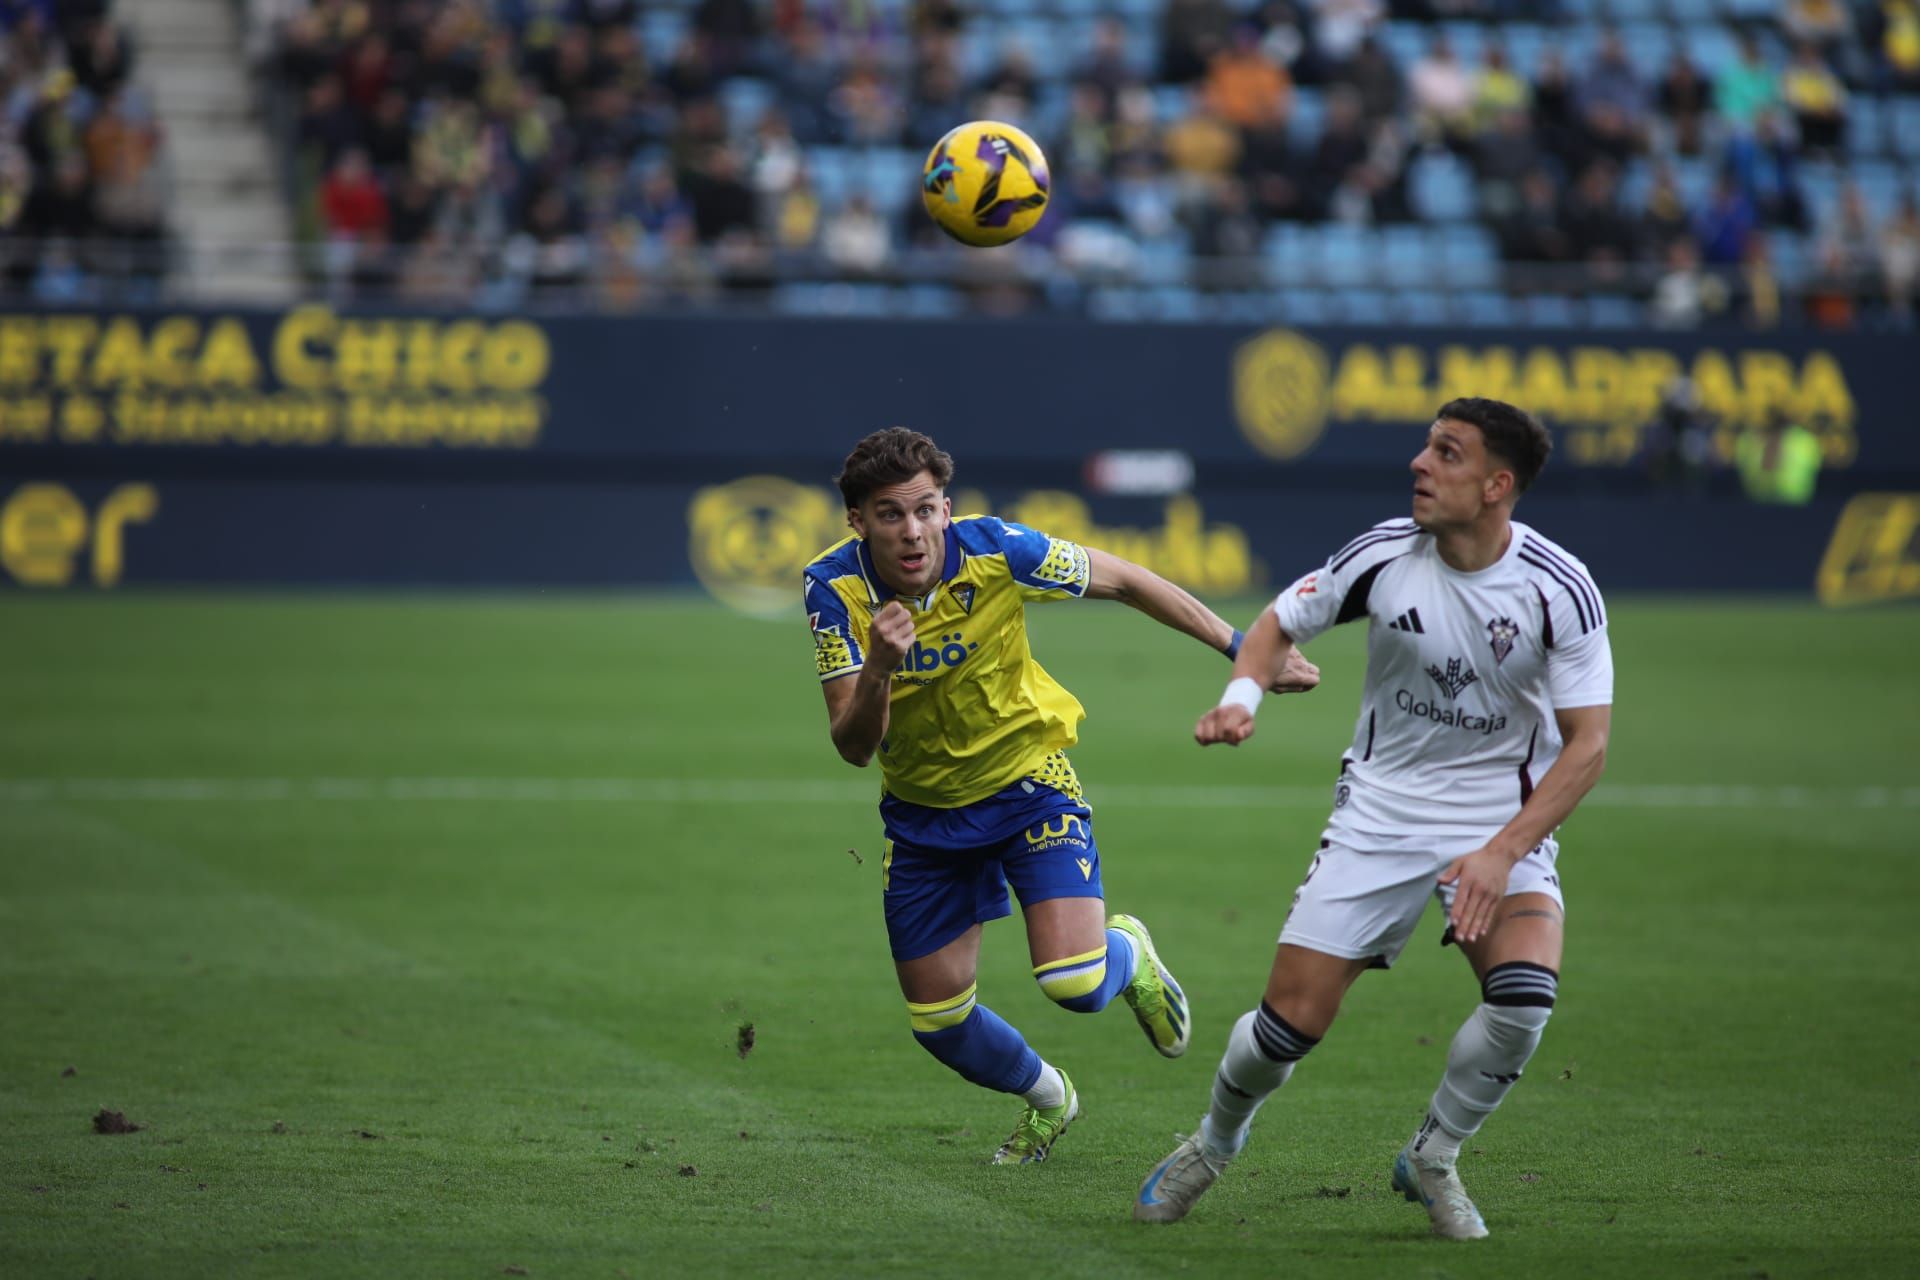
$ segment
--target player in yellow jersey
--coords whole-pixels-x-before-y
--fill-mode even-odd
[[[975,997],[981,924],[1010,914],[1009,882],[1022,903],[1034,976],[1049,999],[1075,1012],[1096,1012],[1121,995],[1163,1057],[1184,1053],[1191,1025],[1185,997],[1136,917],[1107,914],[1090,810],[1064,751],[1076,742],[1083,708],[1031,655],[1023,614],[1028,603],[1083,597],[1121,601],[1231,657],[1241,634],[1182,589],[1126,560],[991,517],[953,517],[946,493],[953,461],[923,434],[892,427],[864,438],[847,458],[838,480],[855,536],[823,552],[805,569],[805,599],[835,747],[846,761],[863,768],[878,754],[883,776],[883,902],[892,955],[916,1040],[971,1083],[1022,1096],[1027,1108],[994,1163],[1041,1161],[1081,1107],[1072,1082]],[[1302,657],[1285,670],[1275,691],[1306,690],[1318,683],[1318,669]]]

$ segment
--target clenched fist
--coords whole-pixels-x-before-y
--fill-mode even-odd
[[[889,672],[897,667],[914,644],[916,632],[909,610],[896,599],[889,602],[875,614],[869,632],[867,662]]]
[[[1203,746],[1219,743],[1236,746],[1253,735],[1255,726],[1253,714],[1243,706],[1226,705],[1215,707],[1202,716],[1195,728],[1195,740]]]

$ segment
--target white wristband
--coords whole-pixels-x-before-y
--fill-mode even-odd
[[[1243,708],[1251,715],[1255,715],[1265,693],[1259,682],[1249,677],[1237,677],[1228,684],[1218,705],[1222,707],[1229,706],[1238,706]]]

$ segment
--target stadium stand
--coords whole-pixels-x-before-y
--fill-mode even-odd
[[[154,293],[167,269],[166,210],[167,190],[160,129],[148,96],[134,78],[139,54],[125,27],[111,17],[106,0],[8,0],[0,5],[0,101],[4,101],[4,122],[0,124],[0,286],[12,295],[52,303],[92,302],[109,290],[137,297]]]
[[[976,0],[255,0],[248,13],[309,283],[335,297],[492,308],[702,306],[914,316],[1047,310],[1107,317],[1564,325],[1911,326],[1920,274],[1920,0]],[[98,13],[44,1],[0,6],[8,15],[9,166],[30,194],[11,210],[9,287],[57,298],[77,288],[63,245],[161,242],[151,196],[132,222],[105,169],[133,143],[47,150],[48,115],[106,139],[138,130],[138,92],[84,83],[114,27]],[[977,116],[1018,121],[1044,143],[1054,172],[1054,208],[1027,242],[989,255],[948,245],[918,209],[917,178],[926,149],[951,124]]]

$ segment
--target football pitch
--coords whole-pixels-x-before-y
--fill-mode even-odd
[[[1618,695],[1609,775],[1561,835],[1570,938],[1559,1007],[1531,1069],[1460,1165],[1494,1235],[1480,1244],[1441,1243],[1386,1181],[1478,990],[1431,913],[1395,971],[1363,978],[1333,1031],[1262,1114],[1249,1149],[1185,1224],[1153,1229],[1127,1218],[1139,1178],[1200,1116],[1227,1028],[1259,995],[1281,916],[1315,844],[1358,699],[1364,635],[1345,627],[1310,648],[1327,675],[1319,693],[1267,704],[1252,744],[1200,751],[1189,732],[1226,680],[1226,662],[1115,604],[1033,609],[1036,654],[1089,708],[1075,761],[1092,797],[1110,902],[1145,919],[1196,1010],[1193,1049],[1176,1063],[1156,1057],[1121,1004],[1090,1018],[1057,1010],[1035,988],[1016,921],[988,926],[980,996],[1076,1078],[1086,1111],[1044,1165],[988,1167],[1019,1103],[961,1083],[911,1041],[879,919],[878,772],[855,772],[833,753],[802,622],[746,620],[694,597],[127,597],[0,600],[0,1274],[22,1277],[872,1275],[1499,1277],[1915,1275],[1920,1263],[1920,995],[1913,913],[1920,904],[1920,610],[1827,613],[1799,603],[1611,601]],[[103,1110],[141,1127],[96,1134]]]

